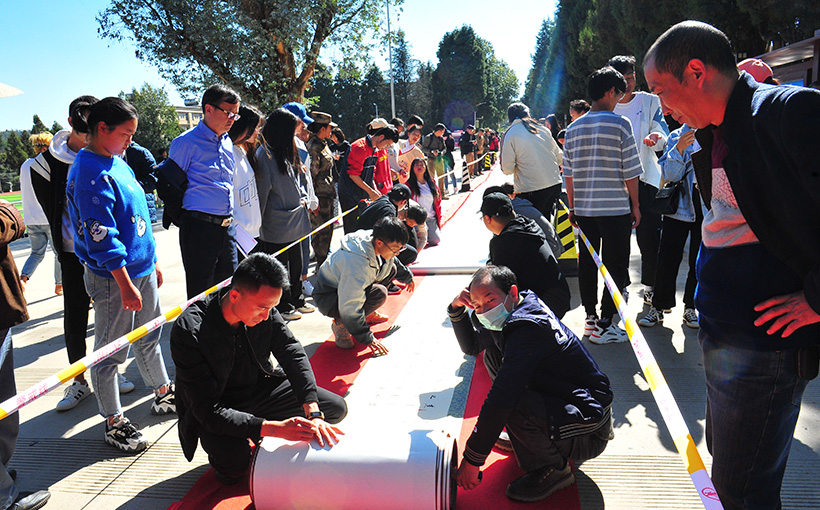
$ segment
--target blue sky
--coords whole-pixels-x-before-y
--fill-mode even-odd
[[[173,86],[161,77],[156,69],[136,58],[131,44],[101,40],[97,35],[96,15],[109,4],[107,0],[44,0],[36,3],[10,0],[4,0],[0,14],[0,82],[22,89],[24,94],[10,98],[0,98],[0,129],[30,129],[33,114],[38,114],[48,127],[56,120],[66,127],[67,107],[72,99],[83,94],[91,94],[101,98],[140,86],[144,82],[165,88],[174,104],[182,104],[182,99]],[[479,35],[492,43],[498,56],[509,64],[523,83],[529,69],[536,36],[543,19],[553,16],[556,0],[506,0],[501,2],[473,1],[406,0],[401,13],[391,10],[392,29],[404,29],[415,59],[437,63],[436,53],[439,41],[445,33],[466,24],[471,25]],[[387,50],[381,54],[374,52],[373,57],[377,64],[387,69]],[[323,60],[334,57],[331,49],[322,51]]]

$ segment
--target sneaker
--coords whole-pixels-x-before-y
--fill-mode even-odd
[[[683,321],[685,325],[691,328],[695,329],[699,329],[699,320],[698,315],[695,309],[691,308],[685,308],[683,315]]]
[[[592,343],[600,345],[612,343],[620,343],[628,341],[628,336],[625,330],[620,327],[614,322],[605,328],[599,324],[597,325],[595,330],[589,338]]]
[[[120,394],[125,394],[134,391],[135,386],[131,381],[127,380],[124,374],[118,374],[118,386]]]
[[[65,390],[63,399],[58,402],[56,406],[56,411],[67,411],[77,406],[80,402],[92,393],[88,384],[75,381]]]
[[[302,315],[298,310],[294,308],[286,312],[281,313],[282,317],[287,321],[289,321],[301,319]]]
[[[584,331],[583,337],[588,337],[593,334],[597,326],[598,316],[593,314],[588,316],[585,320]]]
[[[174,387],[172,385],[168,392],[159,395],[155,395],[154,400],[151,406],[151,413],[154,415],[158,415],[175,414],[176,412]]]
[[[494,445],[498,449],[504,451],[513,451],[512,444],[507,431],[503,429]]]
[[[143,450],[147,447],[148,443],[134,425],[124,416],[120,416],[114,421],[113,425],[106,424],[105,442],[127,453],[135,453]]]
[[[306,313],[311,313],[315,311],[316,309],[312,304],[308,303],[303,303],[299,308],[298,306],[297,311],[303,314]]]
[[[652,302],[654,295],[654,290],[645,290],[643,294],[643,298],[644,304],[645,304],[649,306],[653,306],[653,302]]]
[[[342,323],[334,319],[331,326],[335,339],[336,346],[343,349],[352,349],[354,346],[354,342],[350,334]]]
[[[639,326],[644,327],[652,327],[662,322],[664,318],[664,314],[660,311],[653,307],[650,307],[649,311],[644,317],[640,318],[637,322]]]
[[[375,310],[366,317],[366,321],[368,325],[375,325],[383,323],[388,321],[389,317]]]
[[[36,492],[24,492],[19,494],[15,502],[7,510],[37,510],[43,508],[47,503],[51,495],[49,491],[45,490],[41,490]]]
[[[402,289],[395,283],[391,283],[388,287],[388,294],[391,295],[396,295],[401,293]]]
[[[559,490],[568,487],[574,484],[576,480],[568,462],[563,469],[557,469],[550,467],[544,467],[527,473],[510,483],[505,494],[512,500],[527,502],[533,502],[543,500]]]
[[[309,280],[305,280],[302,282],[303,294],[308,297],[312,296],[314,289],[314,287]]]

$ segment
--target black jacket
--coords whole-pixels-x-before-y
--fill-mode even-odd
[[[224,406],[221,401],[234,366],[234,356],[239,335],[246,335],[262,376],[277,377],[270,359],[271,352],[290,381],[298,401],[304,403],[318,400],[317,386],[308,358],[301,344],[296,340],[275,308],[271,311],[269,319],[251,328],[244,327],[233,328],[225,321],[217,292],[202,300],[197,301],[181,314],[173,326],[170,340],[172,356],[176,367],[176,402],[179,419],[178,431],[183,451],[189,462],[193,457],[202,428],[214,434],[236,437],[246,437],[256,441],[260,440],[261,427],[264,420],[245,411]],[[218,295],[226,294],[230,289],[223,289]]]
[[[396,206],[387,195],[382,195],[365,208],[359,216],[357,226],[361,230],[372,230],[376,222],[380,219],[386,217],[395,217],[399,214]]]
[[[534,220],[518,215],[507,224],[500,234],[492,238],[489,245],[490,251],[489,262],[495,265],[508,267],[515,275],[520,289],[532,290],[553,312],[558,318],[562,318],[570,308],[570,293],[568,285],[548,244],[544,233]]]
[[[729,151],[723,162],[724,169],[742,214],[752,231],[766,249],[804,279],[804,290],[808,303],[815,312],[820,313],[820,152],[816,137],[820,130],[820,92],[802,87],[774,86],[757,83],[748,73],[742,72],[726,106],[721,132]],[[707,208],[711,205],[712,162],[711,157],[713,135],[711,127],[697,130],[696,137],[702,148],[692,156],[699,189]]]
[[[523,392],[529,389],[542,395],[548,415],[550,437],[555,440],[573,437],[594,432],[604,425],[609,418],[613,396],[609,381],[574,333],[556,318],[533,293],[525,291],[521,293],[521,300],[506,321],[501,332],[490,331],[482,327],[474,328],[464,307],[448,310],[455,334],[464,354],[475,355],[492,345],[503,354],[503,360],[490,390],[482,406],[476,426],[466,444],[465,460],[481,467]]]

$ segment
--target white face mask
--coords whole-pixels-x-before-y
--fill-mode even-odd
[[[507,310],[505,306],[509,293],[500,304],[483,313],[477,313],[476,316],[480,323],[489,330],[496,331],[501,331],[506,320],[511,313],[512,310]]]

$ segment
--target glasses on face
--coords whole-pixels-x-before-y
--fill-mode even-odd
[[[394,248],[389,245],[390,244],[384,243],[385,247],[389,250],[395,255],[397,255],[403,250],[405,246],[400,244],[398,248]]]
[[[229,111],[222,108],[216,105],[212,104],[211,105],[211,106],[225,113],[229,119],[236,121],[240,119],[241,118],[240,114]]]

